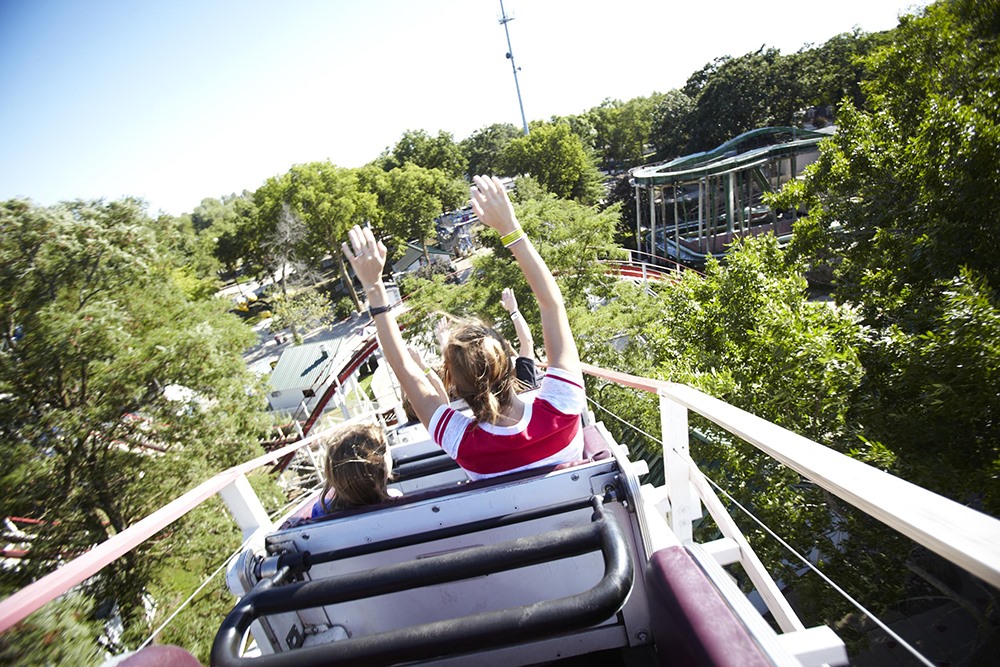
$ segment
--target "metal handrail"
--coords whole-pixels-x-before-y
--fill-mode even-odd
[[[951,500],[801,436],[686,385],[640,377],[583,364],[584,373],[618,384],[658,395],[706,418],[792,469],[824,489],[993,586],[1000,587],[1000,520]]]

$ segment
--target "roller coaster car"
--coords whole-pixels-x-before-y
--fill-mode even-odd
[[[765,622],[748,623],[731,595],[716,586],[690,551],[679,542],[637,481],[646,466],[634,463],[599,423],[584,429],[588,460],[566,467],[541,469],[473,482],[427,439],[396,437],[392,448],[397,486],[405,495],[380,505],[349,510],[275,531],[266,537],[264,553],[244,552],[229,573],[230,589],[242,597],[224,621],[211,652],[213,666],[387,665],[405,663],[436,665],[678,665],[747,665],[802,664],[783,648]],[[250,629],[262,655],[241,658],[240,650]]]

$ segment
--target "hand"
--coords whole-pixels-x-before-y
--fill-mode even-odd
[[[501,304],[509,314],[518,311],[518,304],[511,288],[504,288],[501,295]]]
[[[412,358],[418,365],[422,370],[426,370],[427,366],[426,362],[424,360],[422,354],[418,350],[411,346],[407,346],[407,350]]]
[[[447,343],[450,328],[446,318],[444,317],[440,317],[435,326],[435,333],[438,340],[440,349],[443,351]]]
[[[342,244],[342,250],[347,257],[362,285],[366,289],[380,282],[387,255],[386,247],[382,242],[375,239],[372,230],[368,227],[363,229],[359,226],[355,225],[349,232],[350,245],[346,242]]]
[[[516,230],[519,226],[507,193],[498,177],[474,176],[473,180],[475,184],[470,191],[470,201],[474,211],[479,220],[496,231],[502,236]]]

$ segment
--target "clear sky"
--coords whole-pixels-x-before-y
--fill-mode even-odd
[[[66,199],[135,196],[147,200],[150,214],[190,212],[203,198],[256,189],[266,178],[286,172],[294,164],[327,159],[340,166],[357,167],[371,161],[409,129],[451,132],[457,141],[494,122],[522,124],[497,0],[0,0],[0,200],[25,196],[45,206]],[[928,3],[921,0],[835,0],[825,3],[800,0],[604,0],[505,0],[511,39],[528,121],[583,112],[607,98],[626,100],[682,86],[690,74],[719,56],[738,56],[765,46],[791,53],[857,27],[869,33],[895,27],[898,15]]]

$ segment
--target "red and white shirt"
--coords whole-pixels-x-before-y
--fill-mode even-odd
[[[582,378],[556,368],[549,368],[533,402],[526,401],[522,418],[514,426],[501,426],[479,422],[447,405],[439,406],[428,425],[432,439],[475,480],[527,469],[583,459],[583,441],[580,416],[586,406],[586,402]]]

